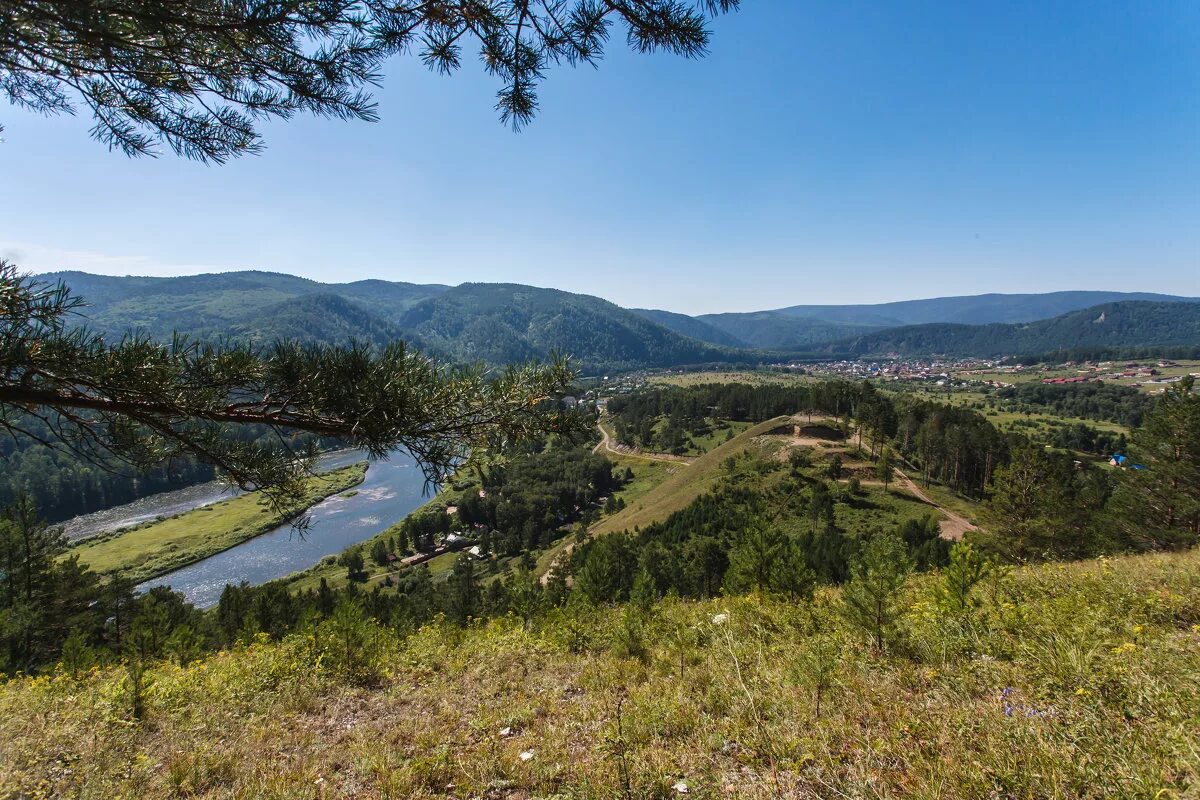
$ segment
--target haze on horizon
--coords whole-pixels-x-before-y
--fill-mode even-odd
[[[300,118],[265,126],[267,152],[214,168],[169,157],[129,160],[87,138],[88,115],[47,119],[4,105],[0,169],[7,192],[0,193],[0,254],[35,272],[75,269],[106,274],[172,275],[262,268],[335,283],[370,278],[420,283],[513,282],[597,295],[626,306],[695,313],[760,310],[797,304],[870,303],[940,296],[1092,289],[1200,296],[1200,6],[1185,2],[962,8],[930,3],[891,8],[749,0],[740,12],[716,21],[711,55],[701,61],[634,55],[615,45],[599,70],[552,69],[541,91],[542,110],[529,128],[516,135],[495,121],[493,83],[470,63],[452,78],[429,74],[411,59],[394,61],[377,96],[383,121],[372,125]]]

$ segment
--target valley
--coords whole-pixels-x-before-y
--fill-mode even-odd
[[[9,642],[32,671],[0,685],[0,709],[21,718],[18,751],[1,742],[0,783],[101,787],[119,792],[254,793],[336,782],[342,792],[457,797],[459,789],[520,788],[498,797],[533,797],[548,786],[616,787],[628,797],[687,789],[701,796],[854,784],[886,746],[846,755],[846,737],[888,734],[907,742],[918,725],[939,753],[961,753],[959,709],[998,720],[1020,713],[1026,727],[996,734],[971,757],[1000,774],[1015,740],[1037,736],[1050,768],[1007,778],[1022,791],[1090,785],[1120,792],[1149,778],[1128,762],[1130,718],[1156,727],[1132,748],[1183,775],[1194,766],[1166,720],[1196,713],[1190,699],[1129,699],[1150,678],[1173,691],[1190,666],[1192,561],[1190,517],[1157,517],[1145,498],[1170,491],[1177,468],[1156,444],[1197,424],[1192,361],[1163,357],[1115,362],[930,355],[861,359],[798,359],[686,338],[593,299],[506,284],[498,294],[480,287],[400,288],[395,320],[375,330],[444,353],[450,362],[537,356],[576,322],[610,355],[589,364],[608,374],[579,374],[537,401],[539,427],[500,445],[457,451],[440,487],[430,487],[417,457],[401,448],[368,463],[357,449],[323,455],[303,497],[277,511],[256,491],[214,500],[206,483],[67,523],[76,543],[66,548],[54,527],[25,528],[53,558],[27,574],[53,602],[37,639]],[[324,762],[309,749],[329,745],[328,720],[344,720],[378,738],[376,724],[416,708],[424,715],[391,748],[402,760],[364,767]],[[90,765],[84,777],[49,771],[40,720],[69,736],[81,723],[61,710],[66,691],[88,719],[107,707],[96,737],[66,748]],[[292,299],[262,298],[326,316],[307,346],[275,357],[322,357],[322,338],[350,330],[330,320],[363,321],[355,299],[309,290]],[[272,729],[322,770],[267,770],[257,715],[270,707],[272,724],[307,727],[307,739]],[[908,750],[910,767],[895,774],[896,785],[978,788],[977,771],[947,771],[942,760]],[[576,744],[571,769],[555,766],[570,724],[617,742],[617,751]],[[224,732],[218,748],[195,723],[202,697],[217,705]],[[191,751],[138,774],[110,765],[148,753]],[[1045,639],[1082,606],[1090,610],[1063,647]],[[921,695],[932,717],[895,710],[897,696]],[[476,760],[471,773],[429,760],[430,751]],[[43,443],[18,442],[22,464],[37,465]],[[1165,599],[1131,614],[1127,591]],[[20,517],[0,520],[16,559]],[[797,715],[814,720],[813,735],[784,734]],[[236,293],[206,307],[206,314],[230,313]],[[483,366],[445,376],[512,376]],[[253,314],[257,330],[271,331],[268,305]],[[303,511],[314,525],[300,532],[289,521]],[[264,430],[252,427],[243,439],[262,447]],[[319,428],[310,445],[339,446]],[[1105,732],[1083,742],[1076,724]],[[99,745],[126,756],[96,761]],[[476,734],[445,742],[464,725]],[[360,748],[353,734],[334,749]],[[260,289],[276,278],[249,276]],[[549,340],[526,337],[542,325]]]

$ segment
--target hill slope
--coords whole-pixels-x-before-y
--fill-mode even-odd
[[[747,359],[747,354],[689,339],[607,301],[595,297],[513,284],[464,284],[413,306],[397,320],[400,327],[416,336],[429,347],[456,360],[503,363],[544,356],[556,350],[569,355],[589,370],[616,370]]]
[[[755,438],[772,430],[787,422],[788,417],[777,417],[754,426],[699,457],[617,513],[606,517],[590,528],[592,534],[599,535],[632,529],[663,521],[673,513],[682,510],[698,497],[712,488],[721,475],[722,462],[753,447]]]
[[[704,342],[720,346],[737,347],[745,347],[746,343],[736,335],[727,332],[711,324],[700,318],[678,313],[652,309],[629,309],[634,313],[671,330],[676,333]]]
[[[388,323],[413,304],[448,289],[444,286],[376,281],[363,281],[346,284],[326,284],[285,274],[249,271],[177,277],[114,277],[75,272],[52,273],[37,277],[50,281],[62,281],[88,302],[82,316],[89,326],[109,336],[119,336],[136,328],[156,338],[167,338],[175,331],[198,335],[252,334],[263,339],[271,335],[260,328],[261,314],[272,316],[271,326],[284,325],[279,319],[288,302],[319,295],[350,301]],[[370,329],[379,325],[374,317],[368,321],[360,338],[374,338]],[[316,310],[319,301],[314,305],[298,305],[297,310]],[[345,315],[351,307],[339,304],[338,313]]]
[[[170,278],[108,277],[69,271],[40,277],[63,280],[90,303],[81,320],[114,338],[134,329],[163,340],[176,331],[195,336],[344,343],[352,338],[381,344],[401,337],[433,355],[454,360],[502,364],[563,351],[586,370],[602,372],[699,364],[774,361],[798,355],[850,357],[888,353],[985,355],[1044,352],[1071,347],[1140,347],[1200,344],[1195,322],[1200,303],[1133,301],[1108,303],[1029,323],[963,324],[954,320],[986,321],[998,317],[1028,319],[1099,297],[1160,296],[1096,292],[1063,292],[1044,295],[987,295],[900,302],[873,306],[796,306],[776,311],[689,316],[654,310],[628,310],[596,297],[514,284],[465,284],[455,288],[374,280],[331,285],[289,275],[251,271]],[[936,320],[933,324],[881,327],[907,321]],[[1090,320],[1104,313],[1105,323]]]
[[[802,350],[824,343],[839,340],[877,330],[879,326],[860,324],[853,324],[820,319],[791,316],[771,311],[761,312],[711,314],[702,316],[698,319],[728,334],[738,336],[745,346],[759,348],[785,350]]]
[[[644,619],[620,608],[553,609],[526,628],[513,616],[464,629],[434,623],[400,641],[393,627],[348,628],[360,648],[355,673],[340,666],[342,639],[330,623],[274,644],[262,637],[181,668],[173,662],[152,665],[145,722],[129,720],[125,669],[111,666],[79,676],[19,678],[0,685],[0,787],[13,796],[176,797],[666,798],[683,794],[701,798],[929,797],[1192,797],[1200,779],[1195,736],[1200,707],[1194,676],[1200,673],[1200,551],[1021,568],[983,592],[968,625],[937,609],[933,574],[911,580],[903,605],[903,645],[877,655],[839,613],[840,591],[822,591],[811,604],[733,596],[705,602],[660,601]]]
[[[1064,291],[1038,294],[990,294],[923,299],[864,305],[799,305],[778,309],[777,313],[789,316],[814,318],[829,321],[883,327],[937,323],[956,323],[976,325],[995,323],[1019,323],[1045,319],[1103,304],[1131,301],[1166,302],[1195,301],[1200,299],[1149,293],[1090,291]]]
[[[1200,302],[1161,303],[1132,301],[1106,304],[1027,324],[956,325],[952,324],[930,324],[889,329],[830,345],[827,353],[852,357],[887,354],[909,355],[934,354],[982,356],[1044,353],[1067,348],[1126,348],[1200,345]]]

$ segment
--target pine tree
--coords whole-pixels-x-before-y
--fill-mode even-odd
[[[648,614],[652,611],[654,604],[658,598],[654,580],[645,569],[640,569],[636,575],[630,593],[630,603],[644,614]]]
[[[904,611],[901,605],[902,591],[913,566],[902,540],[892,534],[881,534],[871,538],[851,566],[851,578],[842,588],[842,610],[848,622],[868,636],[878,652],[883,652],[886,644],[894,635]]]
[[[979,601],[973,594],[975,587],[988,578],[994,568],[992,562],[973,548],[969,543],[957,542],[950,550],[948,565],[943,569],[940,581],[936,588],[936,593],[940,606],[955,616],[964,616],[979,606]]]
[[[891,450],[885,447],[880,454],[876,466],[876,476],[884,484],[885,493],[894,475],[895,465]]]
[[[1200,540],[1200,393],[1196,392],[1194,379],[1190,375],[1163,392],[1155,406],[1144,418],[1142,427],[1133,432],[1130,460],[1133,464],[1121,472],[1111,503],[1114,519],[1121,527],[1127,538],[1142,547],[1153,549],[1171,548],[1194,545]]]
[[[710,18],[737,7],[739,0],[646,0],[597,3],[586,0],[520,0],[421,2],[373,0],[251,0],[231,3],[214,0],[88,0],[49,5],[39,0],[15,0],[0,6],[0,91],[14,103],[45,114],[71,113],[80,100],[94,115],[93,137],[128,155],[154,154],[162,144],[183,156],[216,162],[263,148],[255,123],[267,118],[289,119],[299,111],[339,119],[373,120],[378,117],[368,89],[379,80],[388,57],[413,52],[429,68],[448,74],[462,67],[464,45],[478,49],[476,58],[500,83],[496,106],[502,121],[518,129],[530,121],[538,108],[537,86],[551,66],[561,63],[599,65],[615,20],[626,28],[622,37],[638,52],[663,51],[697,58],[707,50]]]
[[[145,468],[189,455],[217,468],[224,478],[244,489],[261,488],[277,509],[288,509],[315,466],[315,437],[334,437],[379,457],[401,446],[413,454],[432,479],[441,481],[468,456],[558,431],[579,431],[583,423],[574,416],[560,414],[548,400],[565,390],[574,375],[564,361],[514,367],[493,378],[479,368],[464,369],[443,367],[397,341],[378,351],[364,344],[330,348],[281,342],[268,348],[191,342],[180,336],[167,346],[135,334],[113,344],[71,322],[83,303],[62,284],[52,285],[19,274],[11,264],[0,262],[0,431],[41,440],[26,421],[39,418],[53,421],[47,442],[109,469],[120,463]],[[256,438],[236,435],[251,425],[264,425],[282,435]],[[309,445],[298,451],[285,443],[289,433],[312,434]]]
[[[445,600],[447,619],[459,625],[466,625],[469,619],[480,614],[481,592],[478,576],[475,571],[473,558],[464,553],[458,556],[446,585]]]
[[[733,592],[753,591],[760,594],[771,593],[783,594],[794,599],[811,596],[815,579],[796,543],[776,528],[760,520],[749,522],[743,530],[736,545],[729,553],[729,567],[725,577],[726,586]]]
[[[545,606],[546,602],[546,595],[537,577],[528,570],[521,569],[514,573],[508,584],[508,598],[511,609],[521,618],[523,630],[528,630],[532,621]],[[500,582],[496,581],[493,585]]]

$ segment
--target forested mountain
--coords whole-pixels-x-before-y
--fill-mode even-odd
[[[716,345],[786,351],[803,351],[819,345],[878,330],[878,326],[860,325],[794,316],[774,311],[708,314],[695,317],[659,310],[633,308],[633,312],[662,325],[677,333]]]
[[[860,325],[817,319],[787,316],[778,312],[765,312],[715,314],[703,315],[699,319],[724,332],[737,336],[743,346],[759,348],[787,350],[802,350],[827,342],[840,340],[877,330],[878,326]]]
[[[712,344],[733,347],[743,347],[747,344],[735,334],[727,332],[699,317],[656,309],[629,309],[634,313],[663,326],[679,334]]]
[[[507,363],[558,351],[569,355],[587,369],[615,370],[748,359],[748,354],[710,345],[678,334],[635,313],[595,297],[513,284],[464,284],[413,306],[398,319],[400,327],[423,342],[430,350],[457,360]]]
[[[1070,291],[1041,294],[993,294],[925,299],[868,305],[798,305],[770,311],[707,314],[694,317],[662,311],[634,310],[639,313],[682,334],[715,344],[782,350],[807,350],[816,345],[843,340],[890,328],[935,323],[983,324],[1032,322],[1107,303],[1131,301],[1180,302],[1195,299],[1155,294],[1090,291]]]
[[[112,277],[65,271],[42,277],[62,280],[88,301],[83,320],[96,330],[115,337],[134,329],[162,339],[177,331],[198,337],[267,340],[285,338],[311,342],[344,342],[352,338],[380,344],[400,338],[433,355],[452,360],[505,364],[558,351],[570,354],[583,369],[604,371],[699,364],[776,360],[794,355],[851,357],[892,353],[911,355],[939,353],[961,355],[1035,354],[1071,348],[1135,348],[1200,345],[1199,303],[1138,300],[1107,302],[1106,298],[1164,298],[1159,295],[1088,292],[938,298],[865,306],[795,306],[774,311],[689,316],[660,310],[626,309],[596,297],[514,284],[466,284],[456,287],[371,280],[331,285],[279,273],[241,272],[169,278]]]
[[[369,311],[383,322],[388,322],[414,304],[448,289],[444,286],[368,280],[345,284],[326,284],[285,274],[247,271],[166,278],[97,276],[81,272],[62,272],[38,276],[47,281],[62,281],[88,302],[83,312],[87,325],[107,335],[121,335],[135,328],[157,338],[169,337],[174,330],[199,335],[256,334],[271,335],[260,328],[292,327],[302,330],[307,323],[303,318],[308,312],[319,312],[324,301],[294,306],[295,322],[284,322],[290,302],[315,296],[336,297],[357,304],[356,314]],[[361,336],[368,339],[379,326],[378,321],[368,317]],[[344,316],[352,308],[338,304],[338,313]]]
[[[1200,299],[1140,292],[1062,291],[1040,294],[989,294],[923,299],[864,305],[799,305],[778,309],[775,314],[878,327],[889,327],[935,323],[958,323],[976,325],[995,323],[1017,323],[1041,320],[1108,303],[1132,301],[1166,302],[1195,301]]]
[[[827,354],[848,357],[892,354],[903,355],[935,354],[985,356],[1047,353],[1068,348],[1118,349],[1125,348],[1192,346],[1200,344],[1200,304],[1188,302],[1155,302],[1131,301],[1106,304],[1027,324],[962,325],[944,323],[899,327],[869,334],[831,345],[826,350]]]

